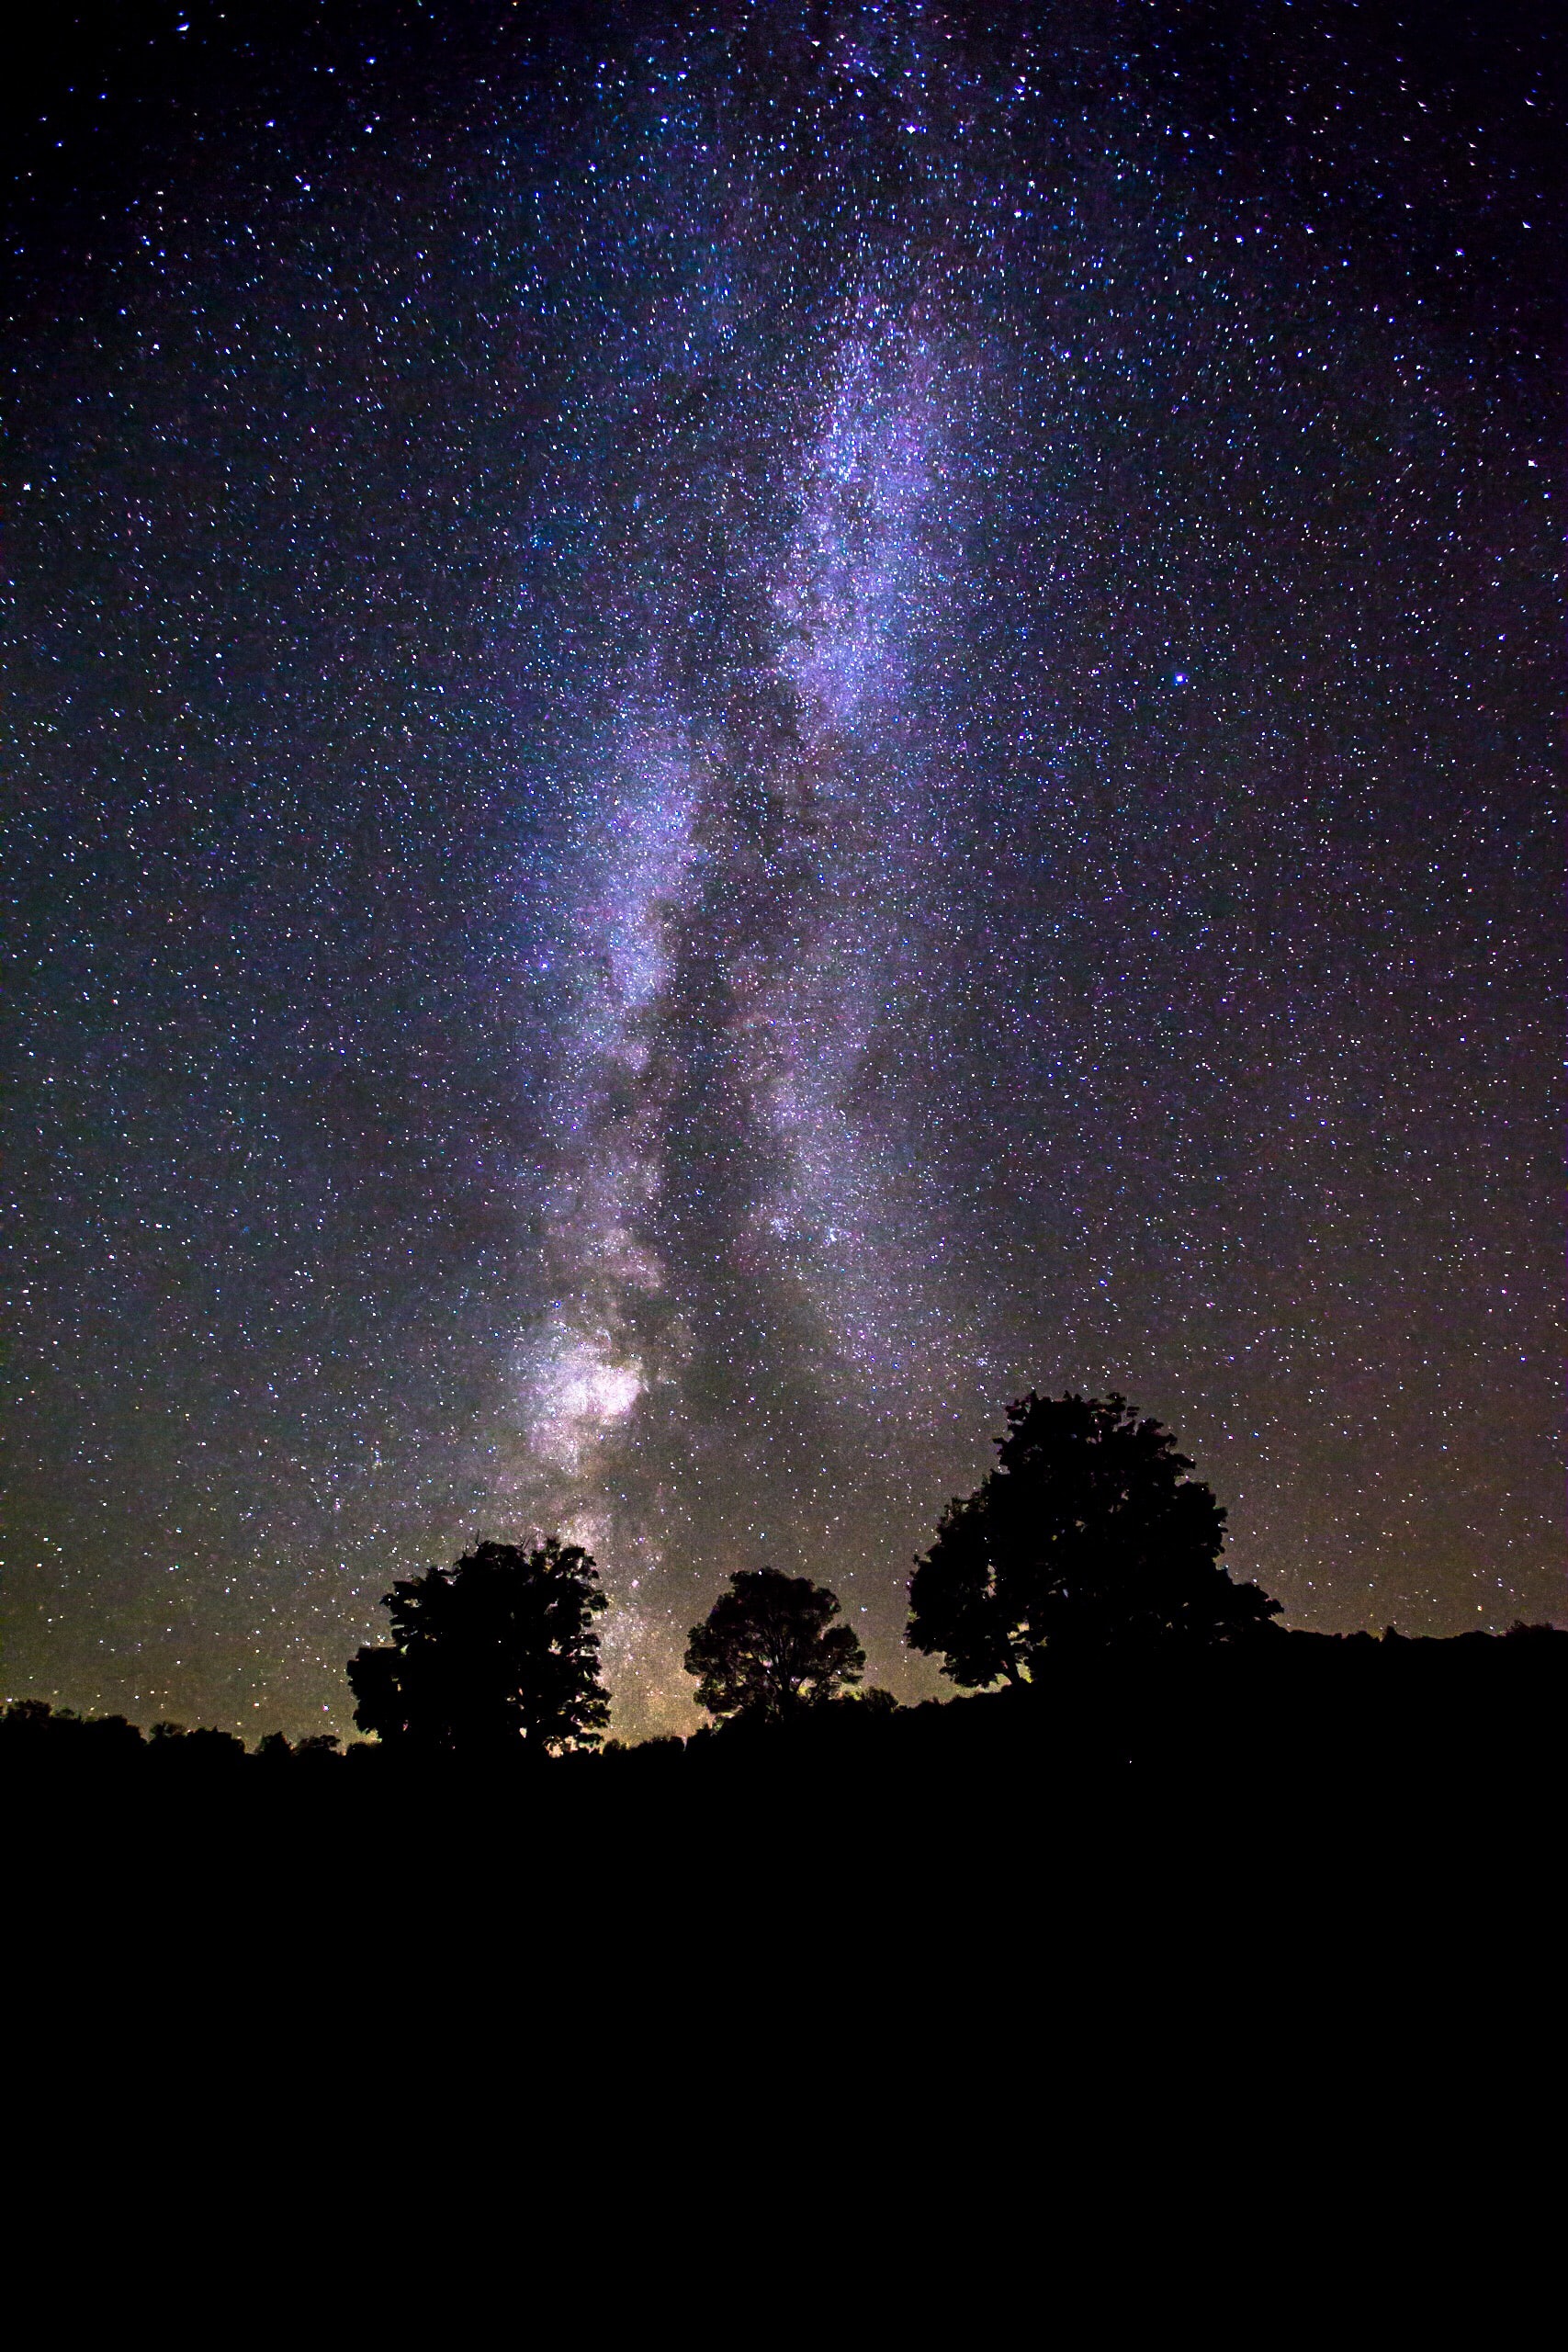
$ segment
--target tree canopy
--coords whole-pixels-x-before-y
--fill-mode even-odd
[[[998,1442],[998,1464],[972,1496],[950,1502],[932,1545],[911,1578],[908,1641],[917,1650],[943,1657],[942,1672],[964,1688],[1032,1679],[1046,1651],[1090,1651],[1177,1642],[1222,1643],[1266,1630],[1280,1606],[1253,1583],[1236,1585],[1219,1563],[1226,1516],[1207,1485],[1187,1476],[1193,1465],[1157,1420],[1143,1418],[1121,1397],[1043,1399],[1032,1394],[1008,1408],[1009,1433]]]
[[[808,1579],[765,1568],[734,1573],[703,1624],[692,1629],[684,1659],[685,1668],[698,1679],[697,1700],[716,1717],[772,1720],[835,1697],[842,1687],[859,1682],[865,1656],[851,1627],[832,1623],[840,1610],[836,1595]]]
[[[608,1701],[599,1679],[599,1640],[592,1620],[606,1606],[592,1557],[581,1547],[552,1538],[532,1550],[488,1541],[448,1568],[435,1566],[421,1577],[397,1582],[383,1601],[393,1621],[391,1645],[362,1647],[347,1667],[357,1726],[389,1743],[435,1752],[489,1755],[524,1747],[538,1754],[596,1747],[608,1717]]]

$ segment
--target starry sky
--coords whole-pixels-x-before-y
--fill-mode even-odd
[[[9,93],[5,272],[6,1469],[5,1691],[257,1731],[350,1726],[343,1660],[378,1630],[388,1584],[480,1538],[560,1528],[592,1543],[611,1595],[605,1666],[623,1734],[691,1725],[683,1638],[731,1569],[772,1564],[831,1584],[882,1681],[908,1697],[939,1686],[899,1645],[911,1555],[987,1464],[1005,1402],[1031,1387],[1119,1388],[1171,1424],[1231,1513],[1230,1561],[1307,1627],[1449,1633],[1567,1615],[1556,1460],[1560,1203],[1554,716],[1559,681],[1562,62],[1550,9],[1104,0],[972,11],[921,6],[140,5],[62,14]]]

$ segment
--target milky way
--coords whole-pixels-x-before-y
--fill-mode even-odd
[[[17,1193],[6,1689],[256,1727],[348,1719],[341,1669],[390,1580],[479,1536],[562,1527],[592,1542],[612,1595],[606,1657],[622,1729],[687,1725],[684,1634],[732,1567],[806,1568],[838,1590],[885,1683],[931,1688],[898,1644],[909,1558],[1023,1389],[1117,1386],[1171,1422],[1231,1511],[1232,1558],[1306,1624],[1450,1631],[1561,1613],[1554,1422],[1551,690],[1555,582],[1551,61],[1539,30],[1453,45],[1349,7],[961,13],[895,6],[632,11],[592,34],[509,10],[350,10],[281,31],[245,9],[122,24],[29,120],[12,209],[10,1149]]]

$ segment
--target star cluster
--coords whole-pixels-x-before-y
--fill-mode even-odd
[[[8,1151],[15,1332],[7,1378],[6,1690],[255,1727],[347,1722],[342,1669],[390,1581],[479,1537],[558,1528],[592,1542],[613,1600],[605,1647],[622,1730],[685,1726],[684,1635],[729,1569],[773,1564],[832,1584],[885,1683],[930,1688],[898,1645],[910,1555],[985,1464],[1004,1403],[1029,1387],[1120,1388],[1170,1422],[1231,1511],[1231,1559],[1308,1625],[1449,1632],[1561,1613],[1554,1430],[1556,1216],[1552,680],[1558,596],[1553,47],[1534,14],[1459,34],[1348,5],[952,11],[920,5],[433,10],[126,10],[41,78],[10,193]]]

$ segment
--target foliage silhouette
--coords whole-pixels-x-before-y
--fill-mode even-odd
[[[46,1702],[29,1699],[13,1702],[0,1717],[0,1758],[90,1761],[92,1765],[125,1766],[131,1758],[139,1761],[146,1751],[141,1728],[118,1714],[85,1719],[68,1707],[53,1711]]]
[[[292,1765],[301,1758],[313,1769],[323,1763],[339,1761],[340,1742],[335,1735],[322,1734],[306,1735],[291,1745],[284,1733],[275,1731],[263,1736],[254,1751],[256,1757],[270,1767]]]
[[[1216,1784],[1227,1787],[1227,1852],[1241,1818],[1271,1841],[1284,1805],[1352,1838],[1374,1825],[1378,1869],[1419,1822],[1441,1826],[1446,1870],[1457,1819],[1474,1822],[1479,1852],[1502,1821],[1530,1819],[1543,1852],[1556,1828],[1568,1760],[1568,1632],[1538,1626],[1445,1637],[1274,1632],[1268,1640],[1160,1642],[1048,1652],[1042,1665],[1051,1703],[1012,1687],[899,1708],[862,1690],[828,1703],[798,1703],[773,1719],[576,1755],[525,1779],[533,1859],[619,1851],[624,1869],[669,1852],[671,1829],[691,1854],[705,1854],[709,1887],[751,1855],[775,1898],[778,1859],[758,1819],[798,1827],[804,1876],[818,1865],[821,1820],[852,1816],[874,1847],[908,1838],[917,1873],[944,1840],[973,1861],[976,1838],[992,1839],[993,1867],[1003,1877],[1045,1807],[1057,1804],[1056,1830],[1102,1852],[1142,1822],[1186,1855],[1191,1823],[1209,1815]],[[473,1837],[480,1877],[518,1829],[519,1777],[502,1764],[468,1773],[456,1815],[445,1774],[402,1770],[398,1745],[359,1740],[341,1756],[321,1736],[268,1738],[247,1758],[231,1736],[165,1731],[153,1739],[119,1717],[85,1718],[26,1699],[0,1708],[0,1793],[12,1842],[73,1857],[86,1833],[143,1866],[149,1834],[180,1840],[196,1871],[218,1856],[252,1854],[243,1826],[276,1822],[279,1855],[316,1849],[330,1886],[344,1891],[344,1852],[383,1852],[386,1871],[360,1872],[354,1902],[378,1879],[402,1887],[412,1849],[445,1855],[455,1829]],[[1065,1815],[1058,1805],[1065,1783],[1077,1792]]]
[[[421,1578],[399,1581],[383,1601],[392,1619],[392,1645],[362,1647],[347,1667],[357,1725],[392,1746],[426,1752],[470,1756],[560,1752],[594,1747],[608,1719],[608,1701],[599,1679],[599,1643],[592,1619],[606,1606],[593,1561],[584,1549],[552,1537],[533,1550],[485,1541],[449,1569],[435,1566]]]
[[[213,1767],[228,1770],[245,1760],[247,1753],[243,1740],[233,1734],[210,1726],[189,1729],[176,1722],[163,1720],[152,1724],[149,1737],[149,1755],[186,1775],[208,1771]]]
[[[942,1672],[964,1688],[1034,1679],[1046,1650],[1084,1652],[1229,1642],[1267,1630],[1280,1607],[1253,1583],[1235,1585],[1219,1563],[1226,1515],[1206,1485],[1186,1477],[1192,1465],[1158,1421],[1140,1417],[1122,1397],[1043,1399],[1033,1394],[1008,1408],[1009,1434],[998,1442],[999,1463],[972,1497],[951,1501],[933,1544],[911,1577],[908,1642],[919,1651],[945,1657]]]
[[[881,1686],[872,1686],[857,1692],[855,1702],[865,1720],[878,1720],[898,1711],[899,1702],[892,1691]]]
[[[721,1720],[771,1721],[832,1700],[844,1686],[858,1682],[864,1665],[864,1653],[850,1627],[831,1623],[840,1609],[836,1596],[805,1577],[792,1577],[772,1568],[736,1572],[701,1626],[692,1628],[684,1658],[685,1669],[698,1678],[698,1702]]]

